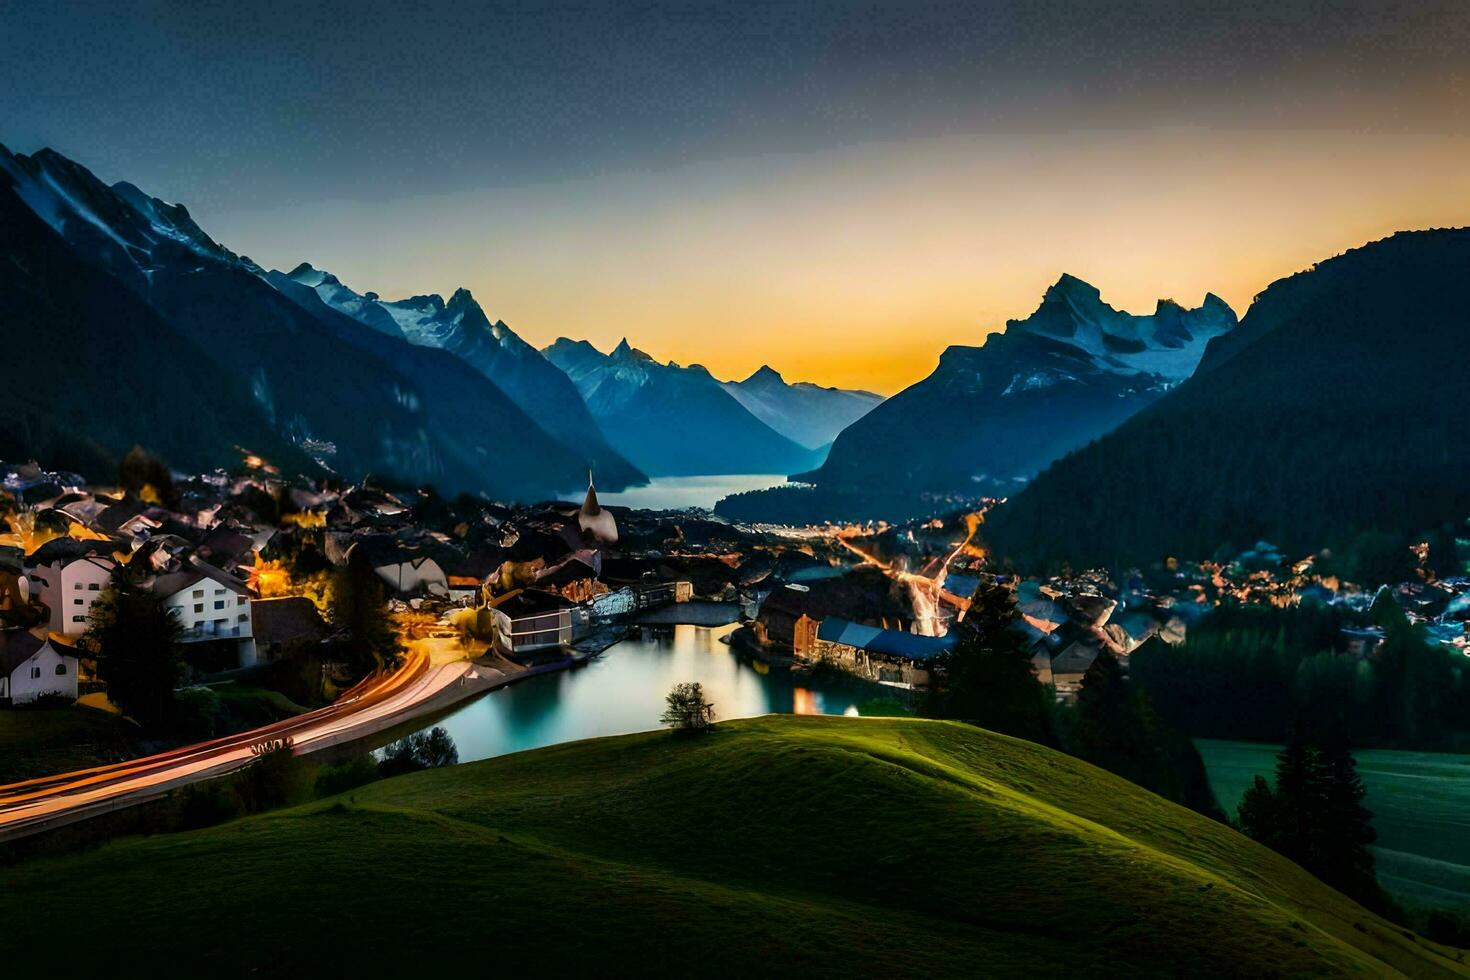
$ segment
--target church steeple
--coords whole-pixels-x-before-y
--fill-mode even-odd
[[[618,533],[614,516],[600,507],[596,494],[592,472],[589,467],[587,493],[578,515],[578,523],[584,537],[604,546],[614,544],[618,539]]]

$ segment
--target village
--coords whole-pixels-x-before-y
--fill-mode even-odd
[[[1041,580],[997,574],[974,539],[983,511],[897,526],[746,527],[715,519],[703,512],[653,512],[601,506],[590,483],[582,502],[513,506],[466,498],[446,502],[427,490],[392,491],[366,483],[332,489],[290,485],[261,460],[248,458],[241,473],[198,476],[173,481],[166,505],[157,488],[88,488],[80,479],[30,466],[6,465],[0,489],[0,705],[107,703],[88,635],[94,604],[120,573],[150,590],[179,623],[187,687],[245,680],[285,689],[304,704],[314,699],[279,679],[318,676],[351,682],[334,651],[344,638],[332,622],[329,577],[353,555],[373,568],[406,642],[436,643],[505,671],[575,664],[603,652],[637,626],[741,624],[727,639],[734,652],[791,672],[840,671],[913,697],[929,687],[935,661],[952,648],[975,592],[986,580],[1010,590],[1036,675],[1062,703],[1073,701],[1083,678],[1103,650],[1123,663],[1144,644],[1182,644],[1193,622],[1224,601],[1283,606],[1309,602],[1366,610],[1374,595],[1314,572],[1312,560],[1288,562],[1264,543],[1232,562],[1177,563],[1118,582],[1098,571]],[[1406,581],[1391,590],[1400,607],[1442,644],[1465,652],[1470,631],[1470,581]],[[1371,656],[1383,631],[1366,625],[1343,627],[1342,648],[1361,658]]]

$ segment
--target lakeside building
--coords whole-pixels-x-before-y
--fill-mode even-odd
[[[517,589],[491,601],[488,606],[494,618],[496,647],[502,654],[510,656],[563,647],[572,643],[572,612],[576,605],[554,593],[531,589]]]
[[[932,637],[868,626],[833,617],[822,621],[815,630],[815,640],[805,659],[830,664],[853,674],[881,684],[909,689],[926,688],[930,682],[928,664],[935,657],[953,648],[955,636]]]

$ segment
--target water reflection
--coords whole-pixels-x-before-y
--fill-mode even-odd
[[[463,762],[585,738],[657,729],[666,694],[675,683],[694,681],[701,683],[721,720],[771,713],[856,714],[863,703],[895,696],[887,690],[854,679],[795,677],[784,668],[764,669],[766,665],[739,657],[720,639],[737,627],[649,626],[584,667],[521,682],[472,702],[438,723],[450,731]]]

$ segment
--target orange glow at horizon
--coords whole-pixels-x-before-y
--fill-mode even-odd
[[[1117,309],[1148,314],[1164,296],[1194,307],[1212,290],[1244,315],[1252,297],[1273,281],[1395,230],[1470,225],[1470,137],[1362,129],[1341,121],[1336,128],[1099,130],[950,137],[699,164],[664,172],[614,174],[561,183],[421,196],[368,208],[346,200],[291,204],[289,222],[276,210],[229,216],[224,238],[284,269],[308,257],[358,291],[392,298],[468,285],[492,321],[500,317],[537,348],[566,335],[609,351],[624,337],[659,360],[703,364],[718,378],[739,380],[766,363],[791,380],[892,393],[928,375],[948,345],[974,344],[1035,309],[1045,288],[1066,271],[1088,281]]]

